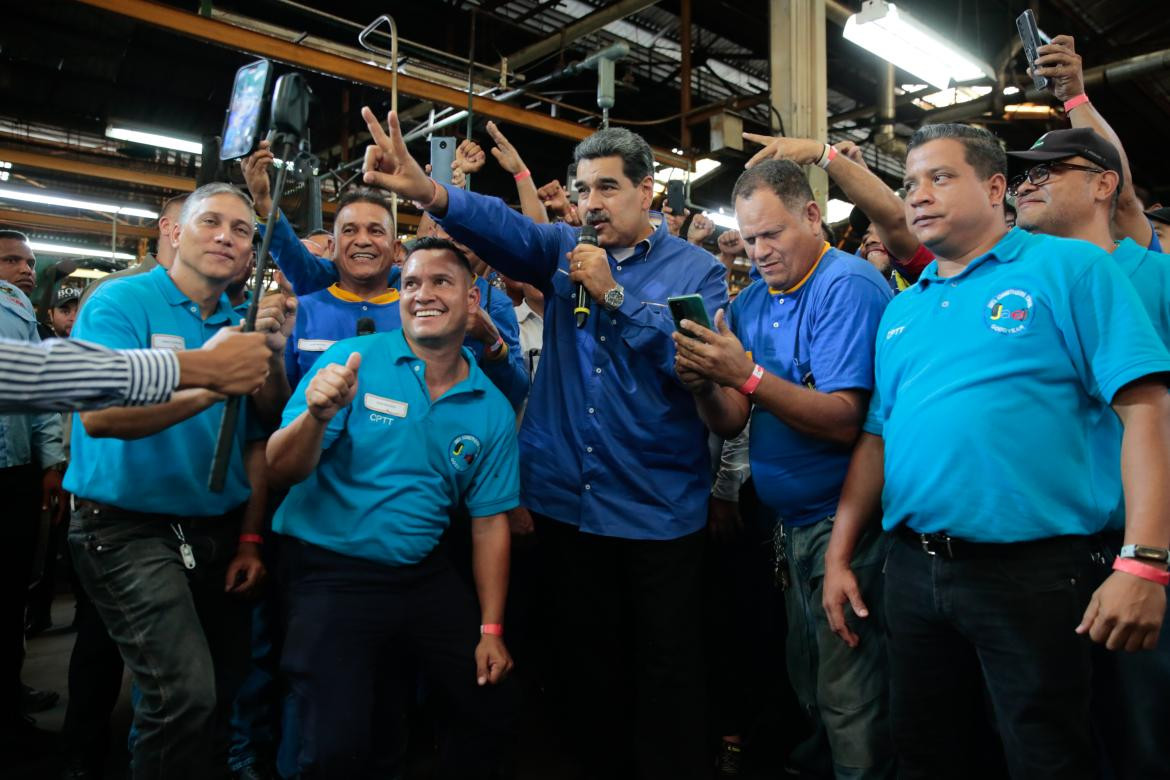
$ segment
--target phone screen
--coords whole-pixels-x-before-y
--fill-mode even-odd
[[[1021,41],[1029,66],[1034,69],[1037,56],[1037,50],[1039,46],[1050,41],[1039,30],[1035,17],[1031,10],[1026,10],[1017,17],[1016,22]],[[1048,85],[1047,77],[1032,74],[1033,82],[1036,89],[1046,89]]]
[[[263,125],[266,120],[263,109],[267,104],[267,91],[272,71],[272,64],[266,60],[261,60],[241,68],[237,71],[233,87],[230,107],[223,134],[220,157],[223,161],[245,157],[254,151],[266,130]]]
[[[670,208],[673,215],[680,215],[684,214],[686,197],[685,190],[685,183],[681,180],[675,179],[667,181],[667,186],[666,201]]]
[[[694,294],[686,295],[669,297],[667,301],[677,330],[689,336],[693,335],[679,325],[684,318],[710,329],[714,330],[701,295]]]
[[[451,166],[455,159],[456,139],[451,137],[432,136],[430,143],[430,157],[431,171],[430,176],[438,183],[448,185],[452,184],[452,170]]]

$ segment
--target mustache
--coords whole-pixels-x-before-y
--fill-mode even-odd
[[[600,222],[606,222],[610,221],[610,217],[607,211],[591,211],[586,214],[585,219],[585,223],[589,225],[594,225]]]

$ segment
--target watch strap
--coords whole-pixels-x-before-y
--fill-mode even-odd
[[[1150,561],[1158,563],[1170,563],[1170,549],[1144,545],[1134,544],[1123,545],[1120,551],[1119,557],[1125,559],[1134,559],[1144,561]]]

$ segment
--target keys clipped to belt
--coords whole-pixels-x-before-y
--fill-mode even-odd
[[[170,527],[173,532],[180,543],[179,550],[184,566],[189,570],[196,568],[196,560],[191,546],[187,543],[180,524],[171,524]]]
[[[790,584],[788,563],[786,553],[786,537],[782,523],[778,520],[774,529],[772,541],[774,568],[774,582],[782,591],[786,591]]]

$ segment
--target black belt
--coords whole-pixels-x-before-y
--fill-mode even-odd
[[[181,516],[166,514],[135,511],[74,496],[74,505],[79,510],[101,513],[132,520],[154,521],[168,523],[182,523],[193,524],[221,522],[227,518],[233,518],[243,510],[244,503],[224,514],[211,516]]]
[[[939,556],[950,559],[997,558],[1017,559],[1066,551],[1072,553],[1083,551],[1093,554],[1102,549],[1103,541],[1099,536],[1067,535],[1020,542],[1006,543],[975,542],[954,537],[942,532],[930,533],[920,533],[901,524],[895,530],[895,535],[910,546],[933,556]]]

